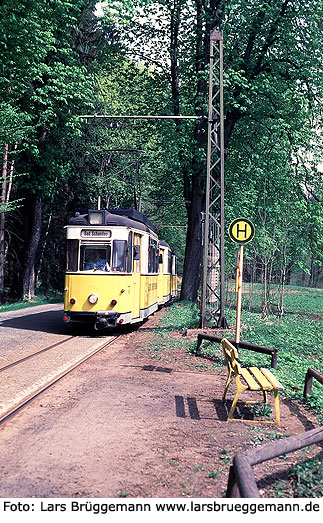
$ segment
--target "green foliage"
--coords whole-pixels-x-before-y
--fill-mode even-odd
[[[5,144],[18,142],[27,136],[31,129],[27,124],[29,119],[28,115],[22,112],[16,107],[12,106],[9,102],[3,101],[0,104],[0,146],[2,151],[5,145]]]
[[[215,480],[218,475],[218,471],[210,471],[208,474],[208,478],[214,479]]]
[[[228,224],[235,217],[245,215],[256,224],[256,237],[247,256],[258,279],[266,270],[268,279],[285,282],[289,271],[310,271],[310,264],[320,266],[322,262],[322,176],[317,166],[321,159],[321,117],[319,100],[322,95],[322,42],[320,25],[323,9],[322,1],[306,2],[300,7],[287,2],[265,3],[259,0],[235,0],[231,2],[219,2],[217,12],[208,1],[198,5],[184,0],[173,5],[161,0],[156,2],[134,0],[123,4],[113,2],[115,22],[120,26],[121,38],[131,50],[132,60],[144,63],[160,78],[166,78],[165,64],[178,53],[179,87],[179,105],[181,113],[207,114],[205,93],[208,79],[208,56],[202,45],[208,38],[207,30],[220,26],[224,33],[225,95],[227,156],[226,167],[226,219]],[[186,134],[189,147],[175,140],[181,160],[177,175],[185,176],[190,183],[205,170],[205,158],[196,162],[199,155],[192,134]],[[180,21],[178,47],[170,39],[171,31],[170,22],[175,12]],[[234,259],[233,247],[228,240],[226,244],[227,258]],[[168,105],[160,106],[172,112],[171,97]],[[280,307],[283,312],[283,297]]]
[[[197,134],[194,121],[131,121],[120,126],[81,121],[78,116],[85,113],[173,115],[177,101],[180,114],[207,114],[208,50],[208,31],[220,26],[224,33],[226,140],[226,224],[239,215],[245,215],[256,224],[256,237],[246,252],[249,281],[281,282],[283,287],[292,272],[307,273],[311,284],[316,285],[322,263],[322,173],[316,168],[321,159],[322,40],[321,25],[323,5],[321,0],[307,1],[299,5],[289,2],[264,2],[260,0],[217,1],[217,10],[212,2],[129,0],[125,2],[113,1],[104,7],[105,16],[99,19],[93,16],[95,0],[22,1],[4,0],[0,6],[0,147],[17,145],[14,165],[15,173],[26,175],[13,181],[12,199],[26,198],[26,208],[35,192],[42,194],[44,214],[42,237],[36,265],[39,284],[51,280],[51,285],[60,286],[58,279],[49,277],[44,268],[50,264],[52,274],[61,270],[63,236],[60,230],[75,209],[95,206],[100,193],[104,204],[108,193],[111,207],[131,207],[141,194],[142,211],[155,223],[160,237],[169,243],[179,256],[181,272],[185,255],[187,223],[191,202],[199,200],[199,209],[203,208],[206,149],[204,128]],[[25,215],[19,212],[7,221],[8,260],[19,259],[21,267],[30,233]],[[289,294],[276,300],[267,312],[266,300],[271,298],[269,286],[264,292],[261,307],[267,313],[280,313],[289,308]],[[225,237],[226,268],[229,276],[234,266],[235,246]],[[119,152],[110,157],[109,149],[141,149],[138,171],[135,164],[138,156]],[[174,91],[174,72],[169,68],[176,55],[178,74],[178,100]],[[177,45],[174,39],[174,21],[179,21]],[[11,225],[26,222],[26,231]],[[193,225],[200,229],[196,218]],[[188,238],[194,236],[189,228]]]
[[[25,186],[44,189],[47,194],[51,189],[59,168],[66,170],[68,162],[64,155],[70,139],[80,126],[76,115],[92,106],[93,81],[88,69],[81,62],[80,50],[75,47],[77,40],[76,36],[85,11],[96,3],[79,0],[72,3],[61,0],[52,4],[45,1],[23,1],[19,3],[7,0],[0,7],[4,22],[1,26],[1,40],[7,43],[0,50],[0,57],[3,73],[1,77],[3,103],[7,103],[17,115],[23,115],[14,121],[19,123],[24,117],[29,123],[29,133],[22,136],[10,136],[9,143],[23,139],[28,159],[24,164],[29,164],[29,177],[23,181]],[[38,172],[40,168],[45,176],[39,177]]]
[[[276,481],[273,486],[273,495],[276,497],[285,497],[287,496],[295,498],[309,498],[322,497],[323,493],[323,480],[322,457],[322,452],[319,455],[299,463],[288,470],[288,479],[284,480]]]
[[[83,145],[79,114],[93,111],[99,97],[94,88],[94,75],[102,58],[102,44],[106,50],[111,42],[107,24],[102,24],[99,29],[97,20],[92,13],[97,2],[86,0],[48,2],[44,0],[15,2],[6,0],[0,4],[1,25],[0,30],[1,93],[0,98],[0,145],[9,144],[10,166],[15,174],[24,174],[24,177],[14,178],[12,193],[16,200],[25,199],[25,207],[13,215],[9,213],[7,221],[6,240],[8,247],[6,278],[15,289],[10,290],[9,295],[17,294],[25,263],[25,254],[33,234],[31,230],[34,194],[38,195],[46,212],[36,270],[39,276],[38,283],[60,288],[59,278],[47,275],[62,272],[59,242],[63,242],[61,230],[54,239],[55,232],[53,216],[58,219],[61,229],[64,224],[64,213],[73,196],[68,181],[75,176],[76,164],[75,159]],[[10,272],[11,262],[14,258],[16,268],[14,280]],[[6,211],[14,209],[12,202],[10,207],[6,206]],[[107,32],[103,35],[103,26]],[[24,227],[19,226],[24,221]]]
[[[182,135],[178,135],[174,122],[153,120],[111,120],[102,125],[100,132],[100,140],[102,144],[101,154],[97,155],[94,150],[89,156],[96,166],[99,174],[102,160],[105,166],[98,181],[98,176],[90,176],[89,183],[93,193],[92,200],[95,200],[95,192],[100,192],[103,197],[108,193],[110,207],[131,207],[135,205],[135,195],[138,202],[141,197],[141,209],[155,225],[160,238],[169,243],[178,255],[180,268],[182,267],[185,247],[186,223],[186,210],[182,195],[183,191],[182,180],[179,174],[182,167],[178,154],[181,145]],[[135,65],[127,59],[111,61],[110,67],[101,76],[99,82],[105,114],[124,115],[157,115],[165,112],[165,93],[168,88],[164,78],[157,71],[151,71],[139,64]],[[192,126],[188,123],[184,128],[190,132]],[[108,149],[104,143],[109,143]]]
[[[272,431],[264,433],[263,432],[261,428],[257,427],[251,427],[250,429],[255,435],[253,443],[256,446],[261,445],[270,441],[273,441],[281,439],[289,436],[280,432]]]
[[[253,404],[255,405],[250,405],[250,410],[254,415],[255,417],[260,416],[267,417],[271,417],[272,415],[272,410],[270,406],[266,404]]]

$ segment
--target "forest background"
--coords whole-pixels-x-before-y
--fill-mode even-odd
[[[225,145],[225,217],[227,226],[237,216],[245,216],[255,223],[256,237],[246,250],[245,280],[263,283],[263,314],[270,310],[270,284],[276,284],[282,289],[289,283],[316,286],[322,284],[322,91],[323,83],[322,0],[127,0],[98,3],[90,0],[0,0],[0,144],[2,155],[0,218],[0,303],[21,299],[32,300],[36,293],[62,292],[65,261],[65,225],[77,209],[96,208],[98,195],[111,207],[130,208],[140,201],[141,209],[156,226],[160,237],[169,243],[179,257],[182,279],[181,298],[194,301],[199,293],[201,257],[201,214],[203,210],[206,172],[206,120],[136,120],[122,121],[78,118],[83,114],[140,115],[207,115],[208,91],[209,37],[211,30],[222,29],[224,38]],[[235,245],[226,237],[226,272],[229,280],[235,265]],[[284,312],[282,300],[278,312]]]

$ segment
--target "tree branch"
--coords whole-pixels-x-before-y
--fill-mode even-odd
[[[283,18],[285,14],[290,0],[284,0],[279,14],[276,19],[272,23],[268,35],[258,57],[256,64],[252,73],[250,76],[253,78],[259,74],[262,70],[263,62],[267,52],[277,39],[277,36],[276,36],[279,25],[279,23]]]

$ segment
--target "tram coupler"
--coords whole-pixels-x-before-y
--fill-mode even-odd
[[[113,312],[98,314],[97,313],[96,320],[94,325],[94,329],[100,331],[105,329],[110,328],[116,327],[117,321],[121,314],[117,312]]]

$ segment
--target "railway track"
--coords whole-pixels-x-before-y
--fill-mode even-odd
[[[78,337],[73,336],[44,348],[10,363],[0,368],[0,373],[1,383],[9,385],[8,399],[4,398],[4,404],[0,405],[0,426],[1,426],[28,405],[41,394],[47,390],[78,367],[118,339],[121,335],[120,334],[113,337],[96,347],[76,356],[72,362],[71,361],[61,364],[53,371],[43,377],[39,378],[39,373],[41,373],[41,360],[49,350],[65,348],[66,344],[70,343]],[[24,379],[23,375],[26,371],[25,364],[29,365],[29,372],[31,377],[32,385],[23,384]],[[14,392],[10,392],[10,383],[17,387]],[[0,391],[2,402],[4,394]],[[19,384],[22,388],[19,392]]]
[[[70,340],[75,338],[74,336],[70,336],[66,339],[61,341],[44,348],[37,351],[28,355],[18,359],[2,367],[0,367],[0,372],[2,372],[15,366],[36,356],[54,348],[60,345],[64,344]]]

